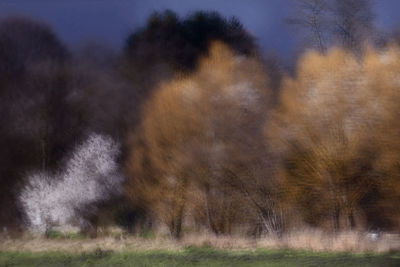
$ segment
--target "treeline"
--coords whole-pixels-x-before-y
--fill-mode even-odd
[[[267,74],[258,60],[252,57],[240,58],[222,43],[213,43],[207,57],[201,60],[195,72],[160,86],[155,94],[144,105],[141,127],[131,136],[131,152],[126,162],[127,196],[153,220],[167,225],[174,236],[179,237],[185,223],[196,229],[208,229],[217,234],[232,234],[243,231],[248,234],[277,233],[305,225],[322,228],[328,231],[380,229],[398,231],[400,216],[398,202],[400,194],[398,135],[399,83],[398,79],[400,50],[399,46],[390,46],[380,52],[369,48],[361,58],[343,49],[332,49],[326,55],[315,52],[306,53],[298,63],[296,77],[283,76],[277,104],[271,100],[272,89]]]
[[[207,54],[210,40],[220,40],[226,43],[239,54],[248,55],[258,53],[254,39],[235,18],[226,19],[214,12],[196,12],[183,18],[170,11],[151,15],[144,27],[130,34],[121,52],[115,52],[99,44],[93,43],[71,50],[64,45],[48,25],[25,17],[14,16],[3,18],[0,22],[0,98],[1,120],[0,133],[1,137],[0,166],[0,225],[7,231],[27,226],[41,230],[66,220],[59,218],[63,213],[67,217],[79,217],[73,222],[85,227],[97,224],[97,210],[109,202],[118,203],[119,222],[124,225],[133,225],[138,211],[125,201],[120,183],[115,184],[116,194],[104,194],[105,198],[97,197],[99,192],[107,187],[99,186],[106,177],[100,177],[115,171],[113,167],[102,169],[101,165],[104,161],[103,152],[110,161],[117,164],[119,173],[123,172],[126,158],[130,151],[129,137],[140,124],[142,106],[160,83],[170,80],[178,73],[189,73],[195,69],[198,58]],[[85,179],[92,184],[93,196],[75,200],[80,205],[71,205],[71,191],[82,192],[82,183]],[[117,151],[105,151],[114,142],[119,143]],[[57,188],[64,191],[47,196],[50,191]],[[65,190],[65,184],[77,186],[73,189]],[[56,206],[65,208],[63,212],[53,210]],[[88,147],[86,153],[82,152],[82,147]],[[71,179],[71,172],[75,178],[75,183]],[[114,176],[118,180],[122,173]]]
[[[400,179],[398,175],[400,152],[398,113],[400,98],[400,48],[397,44],[380,45],[360,37],[352,47],[334,42],[322,52],[305,51],[296,64],[294,75],[287,74],[277,58],[262,58],[254,39],[235,18],[226,19],[214,12],[197,12],[182,18],[170,11],[152,14],[145,26],[129,36],[121,52],[114,52],[94,43],[74,51],[68,50],[46,24],[21,17],[7,17],[0,22],[0,216],[0,224],[5,231],[29,229],[46,233],[55,225],[73,224],[91,232],[104,223],[121,225],[131,232],[166,230],[177,239],[186,232],[207,230],[219,234],[242,234],[257,236],[268,233],[281,234],[290,229],[305,226],[319,227],[327,231],[376,229],[398,231],[400,224]]]

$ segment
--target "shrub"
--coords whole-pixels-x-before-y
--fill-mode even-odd
[[[123,178],[118,169],[117,160],[119,153],[119,145],[110,138],[92,133],[85,142],[78,146],[67,161],[64,169],[59,173],[52,174],[44,172],[35,173],[28,176],[28,182],[26,186],[22,191],[19,198],[25,211],[29,226],[32,230],[37,231],[42,233],[49,230],[52,225],[58,224],[63,225],[71,223],[77,223],[81,226],[90,223],[87,221],[88,215],[98,212],[95,204],[108,200],[112,197],[120,193]]]

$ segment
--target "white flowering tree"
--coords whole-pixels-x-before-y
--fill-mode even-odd
[[[60,173],[52,174],[41,172],[29,176],[27,185],[22,191],[20,195],[20,200],[26,214],[29,226],[32,231],[43,233],[50,229],[54,225],[65,225],[73,222],[78,223],[81,227],[89,223],[85,219],[85,213],[95,213],[97,209],[95,204],[108,200],[113,196],[120,194],[123,178],[119,171],[116,160],[119,154],[119,145],[110,138],[96,134],[92,134],[85,142],[78,146],[66,163],[65,167]]]

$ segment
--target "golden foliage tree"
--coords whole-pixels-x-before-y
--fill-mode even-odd
[[[268,82],[262,66],[257,59],[237,56],[221,42],[215,42],[211,46],[208,56],[200,60],[197,71],[190,75],[178,75],[173,81],[159,87],[144,107],[142,123],[138,131],[131,139],[131,151],[127,164],[128,180],[127,193],[134,205],[145,206],[147,210],[151,210],[153,215],[168,225],[173,236],[180,237],[185,214],[190,214],[192,219],[218,233],[231,232],[235,221],[244,221],[252,216],[253,209],[260,215],[264,200],[258,199],[249,191],[261,189],[261,183],[269,177],[262,171],[265,167],[266,155],[262,140],[262,127],[266,114],[265,110],[268,105]],[[264,211],[263,216],[267,216],[268,212]]]
[[[377,204],[376,199],[385,199],[390,195],[394,197],[395,189],[389,194],[383,194],[385,188],[400,184],[398,178],[394,178],[392,172],[399,155],[395,145],[390,148],[385,144],[398,141],[393,132],[397,132],[396,113],[398,98],[399,84],[395,82],[399,71],[396,61],[398,54],[397,48],[390,48],[384,53],[379,53],[370,49],[361,60],[344,50],[334,49],[325,55],[317,53],[308,53],[300,61],[295,78],[285,78],[281,95],[281,104],[268,128],[268,138],[276,147],[276,153],[280,154],[281,160],[280,178],[283,197],[288,205],[298,211],[306,222],[316,225],[325,225],[332,230],[345,229],[363,225],[363,220],[373,205]],[[384,171],[382,160],[387,164]],[[385,160],[387,156],[391,159],[391,163]]]

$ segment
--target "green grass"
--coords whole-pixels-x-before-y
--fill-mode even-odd
[[[257,250],[253,252],[247,251],[231,251],[217,250],[209,248],[189,248],[182,251],[169,252],[161,251],[144,251],[116,253],[111,252],[97,251],[90,253],[75,254],[60,252],[28,253],[29,252],[0,252],[0,266],[39,266],[43,267],[54,266],[208,266],[311,266],[400,266],[400,253],[374,254],[324,253],[301,252],[285,250],[277,251]]]
[[[50,231],[45,234],[46,238],[51,239],[81,239],[85,238],[85,235],[81,233],[77,232],[78,233],[65,233],[57,231]]]

